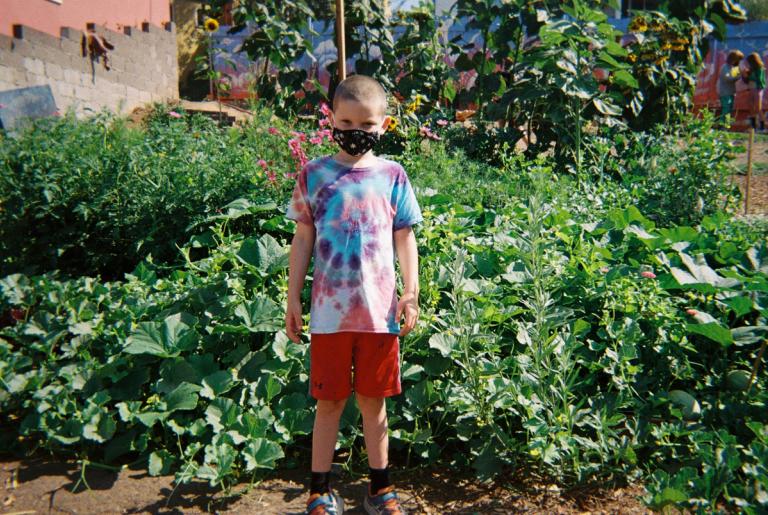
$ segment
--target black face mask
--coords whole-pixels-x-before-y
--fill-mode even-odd
[[[361,155],[374,148],[376,144],[380,141],[380,134],[377,132],[369,132],[357,129],[342,130],[334,127],[333,132],[333,139],[344,151],[353,156]]]

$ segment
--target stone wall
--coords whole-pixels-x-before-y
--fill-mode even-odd
[[[80,115],[106,108],[116,112],[129,112],[136,107],[149,102],[178,99],[178,70],[175,26],[170,22],[165,29],[144,22],[140,28],[125,27],[122,34],[90,23],[86,29],[94,32],[113,45],[114,49],[108,52],[110,70],[105,68],[102,61],[93,59],[87,49],[86,32],[63,26],[59,38],[22,25],[14,25],[13,38],[0,34],[0,91],[23,87],[49,84],[51,88],[58,108],[62,112],[72,107]]]

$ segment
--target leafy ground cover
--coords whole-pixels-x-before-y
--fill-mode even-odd
[[[401,467],[438,466],[492,480],[522,469],[566,490],[592,482],[644,482],[644,502],[655,509],[670,505],[707,510],[724,505],[758,513],[766,501],[766,372],[750,377],[765,334],[768,259],[764,226],[731,218],[723,209],[733,205],[722,182],[728,175],[728,142],[702,121],[681,130],[700,135],[686,147],[664,134],[594,136],[584,152],[608,144],[617,157],[609,165],[599,159],[584,163],[595,176],[557,174],[544,156],[534,161],[500,150],[500,166],[469,159],[464,151],[428,136],[408,142],[404,156],[426,218],[419,230],[423,323],[403,344],[405,394],[391,401],[392,450]],[[180,247],[178,265],[145,260],[122,279],[11,274],[0,280],[4,318],[0,346],[2,440],[4,448],[35,448],[74,458],[87,469],[97,465],[145,467],[151,476],[173,474],[180,484],[203,481],[227,491],[243,480],[256,480],[275,467],[297,467],[308,447],[313,408],[306,396],[307,348],[288,341],[281,328],[286,288],[287,240],[293,228],[282,216],[293,168],[246,196],[190,218],[198,228]],[[343,469],[354,476],[364,462],[357,411],[350,405],[343,416],[339,460]],[[210,143],[239,149],[247,137],[273,137],[269,117],[244,130],[208,128]],[[164,114],[146,133],[170,146],[187,139],[186,118]],[[312,137],[284,128],[280,142],[296,158]],[[688,211],[658,203],[659,184]],[[274,151],[275,144],[247,157],[264,171],[257,158]],[[672,157],[681,174],[669,173]]]

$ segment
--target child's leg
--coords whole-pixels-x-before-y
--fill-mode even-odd
[[[388,465],[388,445],[387,418],[384,398],[374,398],[365,396],[357,393],[356,397],[363,421],[363,430],[366,449],[368,456],[369,466],[373,469],[386,469]]]
[[[316,410],[312,439],[312,473],[324,473],[330,471],[337,439],[340,418],[345,406],[346,399],[342,400],[318,400]]]

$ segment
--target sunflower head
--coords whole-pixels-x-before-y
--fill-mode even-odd
[[[214,32],[218,30],[219,26],[219,24],[217,20],[212,18],[207,18],[205,21],[204,26],[207,32]]]

